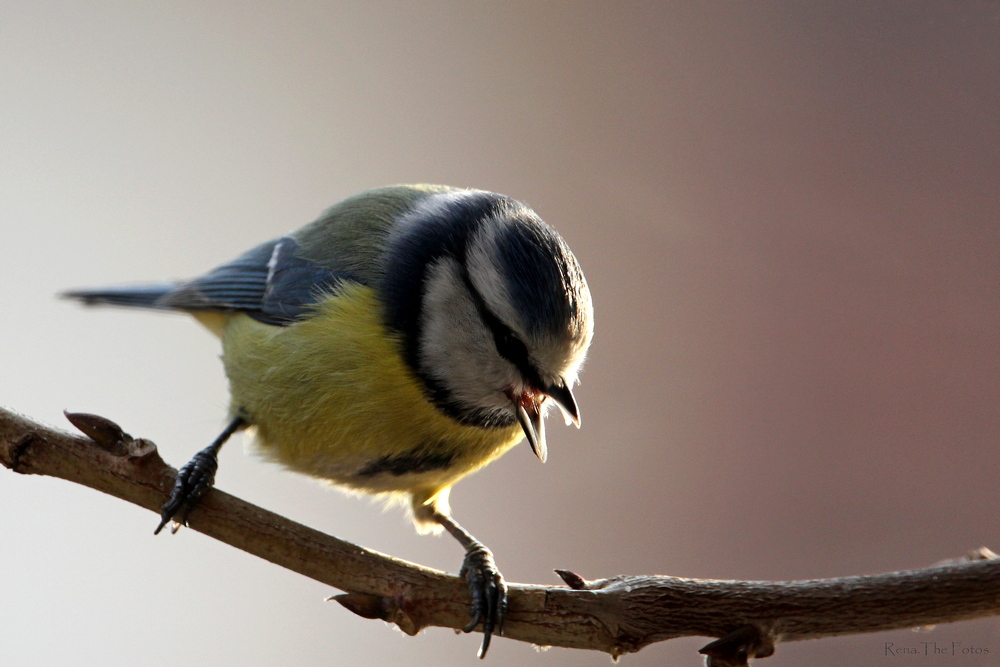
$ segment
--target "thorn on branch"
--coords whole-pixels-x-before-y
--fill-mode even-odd
[[[336,601],[348,610],[366,619],[379,619],[385,621],[391,621],[391,611],[386,603],[386,598],[379,596],[364,593],[352,592],[329,597],[327,601]]]
[[[708,656],[706,663],[707,667],[747,667],[749,658],[764,658],[772,655],[775,650],[775,642],[772,633],[756,625],[748,624],[735,629],[725,636],[708,644],[700,649],[699,653]]]
[[[965,558],[970,561],[990,560],[1000,558],[1000,556],[985,546],[981,546],[981,547],[968,551]]]
[[[86,413],[72,413],[64,410],[65,417],[79,430],[105,450],[117,456],[126,456],[130,458],[142,458],[156,451],[156,446],[152,441],[142,438],[134,438],[123,430],[118,424],[102,416]]]
[[[350,592],[326,598],[330,601],[336,601],[348,610],[366,619],[376,619],[395,624],[401,631],[410,636],[418,634],[425,625],[418,621],[405,610],[398,599],[358,592]]]
[[[574,590],[586,590],[588,587],[588,582],[578,574],[569,570],[561,569],[555,569],[554,571],[566,584],[570,588]]]

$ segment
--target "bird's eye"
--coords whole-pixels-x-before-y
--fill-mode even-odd
[[[526,346],[512,331],[501,325],[493,328],[494,338],[494,342],[498,353],[520,369],[530,366],[529,355]]]
[[[519,371],[526,382],[535,386],[542,386],[539,373],[531,361],[528,349],[524,342],[503,322],[489,309],[482,296],[474,286],[466,268],[462,274],[463,281],[475,305],[480,316],[492,335],[495,347],[499,355],[513,364]]]
[[[495,337],[495,343],[499,353],[506,358],[513,360],[521,355],[523,348],[523,353],[527,354],[526,348],[509,330]]]
[[[528,349],[524,342],[508,328],[497,320],[492,328],[495,346],[499,355],[513,364],[518,370],[527,384],[534,387],[539,387],[543,386],[540,376],[535,366],[531,361]]]

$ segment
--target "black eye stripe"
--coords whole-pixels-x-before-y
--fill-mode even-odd
[[[524,379],[532,386],[539,388],[543,386],[540,375],[537,369],[531,362],[527,347],[521,339],[489,309],[483,298],[472,283],[467,267],[463,264],[461,268],[461,278],[474,303],[481,318],[492,334],[497,351],[502,357],[512,363],[519,371]]]

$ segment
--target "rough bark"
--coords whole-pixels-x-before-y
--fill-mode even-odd
[[[713,665],[745,665],[748,658],[769,656],[779,642],[955,622],[1000,614],[1000,558],[985,548],[970,552],[967,559],[918,570],[820,580],[777,582],[699,580],[665,576],[621,576],[589,582],[572,572],[559,571],[567,587],[510,584],[510,606],[503,636],[540,645],[597,650],[616,656],[639,650],[652,643],[682,636],[720,637],[702,649]],[[334,599],[361,616],[393,622],[410,635],[429,625],[461,629],[468,621],[467,585],[457,577],[387,556],[315,531],[218,490],[212,490],[190,516],[190,528],[345,592]],[[131,437],[109,420],[91,415],[67,415],[88,437],[66,433],[0,408],[0,463],[17,473],[47,475],[79,483],[157,512],[169,494],[176,471],[163,462],[151,441]]]

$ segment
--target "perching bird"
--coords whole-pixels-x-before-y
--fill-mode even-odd
[[[180,524],[213,483],[219,449],[233,433],[252,427],[260,452],[290,469],[365,493],[408,495],[418,531],[447,529],[467,550],[461,571],[470,586],[472,631],[481,621],[484,634],[480,656],[485,656],[493,631],[501,635],[506,608],[506,586],[490,551],[450,517],[449,487],[526,439],[541,462],[547,459],[543,419],[551,402],[579,427],[579,412],[572,390],[593,334],[592,300],[583,273],[565,241],[526,205],[497,193],[418,184],[369,190],[336,204],[313,223],[260,246],[192,281],[67,292],[65,296],[87,303],[187,311],[222,339],[222,358],[231,389],[230,421],[219,437],[181,469],[157,532],[174,517]]]

